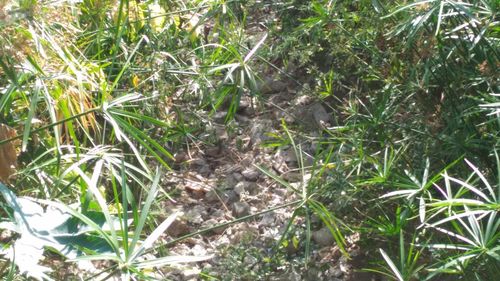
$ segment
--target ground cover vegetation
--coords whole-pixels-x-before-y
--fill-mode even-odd
[[[365,0],[348,1],[320,0],[259,1],[255,0],[7,0],[0,2],[0,152],[1,234],[0,275],[7,280],[486,280],[495,280],[500,272],[500,177],[499,4],[496,0],[459,1],[441,0],[401,1]]]

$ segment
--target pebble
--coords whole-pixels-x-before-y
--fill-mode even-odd
[[[331,270],[328,270],[327,274],[335,278],[341,278],[344,273],[340,268],[340,266],[338,265],[336,266],[335,267],[330,269]]]
[[[260,226],[264,227],[268,227],[273,225],[275,221],[276,217],[275,213],[274,212],[270,212],[265,214],[264,214],[260,222]]]
[[[184,220],[179,219],[175,219],[167,230],[167,234],[173,237],[179,237],[189,233],[191,230],[191,229]]]
[[[239,218],[249,215],[250,215],[250,206],[248,203],[244,202],[235,202],[232,206],[232,213],[234,217]]]
[[[224,123],[225,121],[225,120],[227,113],[226,111],[217,111],[213,116],[214,121],[218,122],[219,123]]]
[[[248,168],[243,171],[242,172],[242,176],[246,179],[250,181],[256,181],[259,177],[260,173],[255,169]]]
[[[251,142],[254,146],[258,145],[263,141],[264,141],[270,138],[266,135],[266,132],[270,132],[273,128],[273,124],[272,120],[266,119],[262,119],[264,120],[256,120],[253,122],[251,124],[250,132]]]
[[[258,193],[259,189],[258,183],[246,181],[242,181],[235,185],[234,190],[237,194],[241,196],[242,193],[246,192],[251,195],[255,195]]]
[[[243,178],[242,174],[241,174],[237,172],[231,174],[232,176],[237,182],[242,181],[245,179]]]
[[[282,81],[278,80],[274,80],[273,78],[269,77],[264,79],[260,85],[258,85],[259,90],[261,94],[271,94],[280,92],[286,90],[288,84]]]
[[[313,114],[313,117],[318,127],[321,128],[325,126],[330,126],[331,120],[331,116],[326,110],[320,103],[314,103],[311,107],[310,109]]]
[[[312,238],[318,245],[323,246],[328,246],[333,245],[335,241],[333,237],[333,236],[328,228],[324,227],[312,233]]]
[[[217,192],[213,189],[209,191],[208,191],[205,195],[204,199],[209,203],[214,203],[219,201],[220,200],[218,194],[217,196]]]
[[[256,195],[258,194],[260,189],[258,184],[254,182],[250,182],[245,186],[245,190],[251,195]]]
[[[202,223],[203,228],[207,228],[212,227],[221,223],[214,219],[210,219]],[[213,233],[218,234],[222,234],[225,230],[228,227],[220,227],[212,229]]]
[[[221,197],[225,205],[230,205],[234,203],[239,201],[239,196],[235,191],[231,190],[224,192]]]
[[[234,190],[235,193],[241,196],[241,194],[243,194],[246,190],[245,185],[246,185],[249,183],[244,181],[243,182],[239,182],[239,183],[235,185]]]

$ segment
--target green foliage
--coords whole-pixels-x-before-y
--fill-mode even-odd
[[[87,227],[82,226],[73,220],[71,215],[60,208],[48,208],[45,212],[41,205],[33,198],[18,198],[4,185],[0,183],[0,190],[6,202],[4,207],[13,219],[12,223],[5,221],[0,224],[0,228],[9,230],[18,233],[20,236],[11,246],[5,245],[4,254],[18,267],[20,272],[38,280],[47,279],[52,280],[47,274],[52,270],[40,264],[45,249],[49,248],[58,252],[68,258],[76,258],[79,253],[79,248],[83,246],[91,247],[95,251],[99,251],[106,250],[101,241],[94,239],[86,234],[92,230]],[[92,216],[92,220],[94,224],[104,228],[105,221],[102,216]]]
[[[6,200],[3,226],[21,235],[10,247],[18,254],[37,244],[36,255],[26,259],[11,258],[10,276],[14,276],[14,265],[36,278],[45,278],[47,269],[38,264],[44,245],[76,260],[111,260],[110,274],[120,273],[123,278],[146,278],[148,267],[158,267],[172,262],[202,260],[198,258],[158,257],[144,260],[145,252],[158,254],[153,244],[176,217],[169,217],[148,234],[146,224],[159,187],[159,173],[150,167],[161,165],[170,170],[175,150],[203,139],[209,111],[227,111],[226,124],[235,117],[242,96],[265,98],[259,77],[283,66],[308,95],[321,101],[332,109],[336,126],[322,128],[321,134],[310,136],[283,122],[282,131],[269,133],[264,145],[270,150],[288,146],[295,152],[302,182],[294,186],[264,167],[258,169],[293,193],[299,200],[279,207],[293,206],[293,215],[275,248],[296,247],[304,250],[298,259],[308,265],[314,247],[311,236],[315,216],[328,228],[341,251],[347,256],[350,252],[343,233],[354,230],[362,232],[368,250],[380,260],[368,269],[396,280],[438,279],[449,273],[483,281],[494,278],[499,262],[499,163],[497,155],[500,133],[498,0],[466,1],[430,0],[421,1],[335,0],[241,1],[176,1],[88,0],[80,1],[10,0],[0,4],[0,122],[18,130],[16,137],[0,140],[0,144],[19,142],[19,169],[10,191],[3,183],[0,191]],[[269,256],[257,249],[247,255],[261,265],[245,269],[245,254],[237,247],[228,255],[236,276],[256,278],[282,266],[295,266],[286,255]],[[302,142],[312,142],[316,148],[312,165],[306,165]],[[34,216],[45,221],[56,212],[62,218],[35,229]],[[136,199],[148,192],[142,208]],[[88,247],[88,243],[98,241],[102,249]],[[73,237],[73,242],[54,237]]]
[[[305,263],[309,263],[309,258],[311,254],[311,234],[312,216],[317,216],[330,232],[337,245],[344,255],[348,255],[345,246],[346,243],[340,227],[343,223],[320,201],[316,199],[321,193],[324,186],[319,185],[320,179],[327,166],[317,167],[316,162],[313,166],[311,170],[306,170],[304,163],[304,156],[300,145],[296,145],[294,140],[284,121],[282,121],[282,126],[294,151],[299,162],[299,167],[301,175],[300,185],[298,187],[294,186],[265,168],[258,166],[259,170],[280,184],[296,194],[300,199],[295,209],[278,244],[282,244],[285,240],[288,233],[294,224],[296,219],[300,216],[305,218],[305,232],[304,249]],[[297,244],[292,241],[293,245]],[[289,244],[286,241],[285,245]]]

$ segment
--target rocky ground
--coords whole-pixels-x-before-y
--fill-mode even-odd
[[[250,273],[261,272],[266,263],[258,258],[262,255],[272,259],[274,250],[292,217],[293,206],[279,208],[268,212],[264,211],[298,200],[297,194],[263,173],[258,167],[264,167],[297,188],[308,182],[308,173],[302,174],[297,156],[291,146],[272,148],[262,145],[272,139],[272,133],[283,132],[280,125],[283,119],[288,125],[303,129],[310,136],[320,136],[322,129],[334,124],[333,115],[321,102],[301,93],[303,88],[292,82],[275,78],[264,81],[261,89],[263,94],[260,98],[244,96],[235,119],[227,128],[224,124],[225,112],[223,108],[212,116],[212,121],[207,123],[207,138],[212,138],[212,145],[190,145],[189,149],[175,153],[176,163],[174,171],[165,176],[164,186],[167,192],[177,194],[175,201],[165,201],[163,206],[167,214],[178,210],[182,214],[169,230],[165,238],[166,243],[187,234],[249,216],[246,220],[215,229],[201,235],[196,235],[170,246],[171,254],[184,255],[199,255],[216,254],[212,260],[195,265],[191,264],[165,271],[167,278],[174,280],[200,280],[200,274],[226,280],[373,280],[369,274],[355,271],[364,261],[363,254],[356,243],[359,239],[359,233],[352,233],[347,236],[348,251],[351,258],[344,256],[335,244],[333,237],[326,227],[319,227],[312,232],[313,252],[309,268],[300,265],[268,270],[265,277]],[[303,151],[304,166],[312,166],[315,141],[305,141],[300,144]],[[285,252],[286,258],[300,260],[303,255],[303,242],[287,246]],[[234,253],[239,246],[245,248],[238,261],[227,261],[235,258]],[[255,250],[262,254],[252,255],[246,253]],[[302,219],[296,218],[293,223],[300,224]],[[244,273],[234,275],[239,271]]]

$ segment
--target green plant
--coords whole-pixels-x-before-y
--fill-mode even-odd
[[[177,214],[172,214],[153,230],[151,234],[141,241],[141,237],[147,220],[150,213],[150,209],[157,195],[161,173],[157,172],[143,207],[139,210],[137,204],[133,202],[133,198],[126,184],[126,178],[122,167],[122,175],[119,183],[112,182],[115,190],[115,184],[121,185],[121,203],[119,204],[118,192],[114,191],[115,201],[119,223],[119,228],[111,226],[109,232],[96,224],[87,216],[79,211],[60,204],[56,204],[86,224],[105,241],[110,250],[106,252],[99,252],[91,251],[87,254],[74,258],[75,261],[86,260],[109,260],[116,263],[102,272],[110,272],[108,277],[118,273],[123,280],[128,280],[133,276],[140,276],[144,278],[148,275],[142,269],[161,267],[170,264],[182,262],[188,262],[201,261],[211,258],[208,256],[198,257],[176,256],[169,256],[150,259],[143,257],[147,250],[151,250],[154,244],[177,217]],[[92,178],[81,176],[87,184],[90,191],[94,197],[108,224],[113,221],[113,217],[110,213],[108,204],[96,185],[98,180],[95,178],[96,172]],[[102,167],[104,161],[100,160],[96,162],[96,169]],[[129,212],[129,204],[132,208],[132,216]],[[129,233],[133,230],[133,234]]]
[[[399,258],[398,262],[394,262],[390,257],[383,249],[379,249],[380,253],[385,261],[386,265],[383,271],[381,270],[368,270],[370,271],[379,273],[384,275],[394,280],[403,281],[415,280],[419,280],[420,276],[419,272],[424,268],[424,265],[420,265],[418,264],[421,253],[420,249],[416,248],[415,243],[415,235],[413,240],[410,244],[408,250],[406,250],[406,243],[404,239],[404,235],[402,229],[399,233]]]
[[[18,232],[21,236],[14,243],[10,249],[8,257],[19,267],[19,271],[39,280],[51,278],[46,274],[51,270],[38,264],[46,248],[51,248],[72,261],[107,260],[117,262],[111,268],[107,268],[104,272],[111,271],[108,277],[120,273],[122,280],[129,280],[133,276],[147,276],[141,269],[157,267],[180,262],[189,262],[207,260],[208,256],[199,257],[171,256],[149,259],[143,257],[147,250],[151,249],[154,243],[172,223],[177,215],[173,214],[164,221],[145,239],[141,240],[144,227],[150,213],[150,208],[157,194],[159,181],[161,174],[157,173],[143,207],[139,210],[126,185],[124,166],[122,164],[121,186],[122,202],[115,201],[117,216],[111,215],[110,207],[97,187],[97,172],[105,162],[98,159],[92,178],[88,178],[84,173],[80,174],[88,186],[90,193],[94,195],[99,209],[95,211],[86,210],[80,206],[62,204],[54,201],[18,198],[6,187],[0,184],[0,190],[6,201],[8,207],[12,209],[13,223],[3,222],[0,227]],[[39,203],[50,206],[45,213]],[[129,203],[133,208],[131,216],[128,209]]]
[[[431,249],[448,251],[449,255],[433,267],[429,278],[443,272],[450,273],[465,273],[472,266],[482,267],[492,263],[498,263],[500,259],[500,219],[497,214],[500,207],[500,183],[490,184],[486,175],[481,172],[479,168],[466,160],[467,165],[474,171],[464,180],[449,176],[447,172],[444,173],[444,187],[435,184],[435,188],[439,191],[440,197],[429,197],[425,205],[421,210],[421,225],[431,231],[444,234],[448,237],[449,243],[432,243],[426,246]],[[498,171],[496,177],[500,179],[500,161],[497,153],[495,153]],[[480,260],[485,262],[476,263]]]
[[[98,251],[101,244],[85,234],[91,230],[84,227],[79,227],[72,218],[70,214],[59,208],[49,208],[45,211],[38,201],[34,198],[19,198],[10,190],[4,185],[0,183],[0,191],[5,200],[6,204],[2,206],[12,220],[0,222],[0,228],[9,230],[17,233],[20,235],[11,246],[5,245],[4,253],[9,260],[18,267],[20,273],[39,280],[46,279],[52,280],[47,274],[52,269],[39,264],[47,247],[54,250],[68,258],[76,258],[79,252],[78,246],[86,245],[91,246],[93,243],[96,247],[93,249]],[[105,222],[102,216],[93,216],[92,218],[94,223],[102,227]]]
[[[285,234],[282,235],[278,245],[282,245],[295,220],[300,216],[303,216],[305,220],[305,231],[304,252],[306,267],[309,261],[311,252],[312,215],[316,215],[328,229],[333,237],[337,245],[344,255],[348,255],[345,246],[346,243],[341,230],[342,221],[335,216],[319,199],[322,191],[322,187],[318,185],[318,180],[320,180],[327,166],[325,165],[320,166],[315,163],[311,170],[306,170],[304,163],[304,156],[300,145],[296,145],[294,140],[283,119],[282,127],[296,155],[301,175],[301,180],[299,186],[295,186],[263,167],[257,166],[258,169],[281,185],[293,192],[300,199],[295,207],[291,217],[285,229]],[[290,243],[296,246],[298,241],[291,241]],[[331,151],[326,160],[327,164],[331,155]]]
[[[248,89],[254,94],[259,92],[254,72],[250,66],[250,61],[264,42],[267,37],[266,33],[244,57],[239,51],[239,47],[231,44],[225,45],[218,45],[217,47],[227,52],[228,60],[230,62],[213,68],[208,71],[208,74],[218,73],[222,70],[226,70],[226,73],[215,95],[215,99],[214,108],[217,109],[227,100],[228,96],[230,100],[228,112],[226,118],[226,122],[232,119],[238,108],[241,97],[246,89]]]

